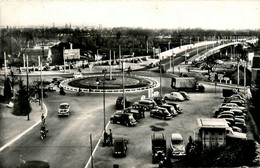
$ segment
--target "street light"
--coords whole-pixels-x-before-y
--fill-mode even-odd
[[[104,74],[103,83],[103,106],[104,120],[104,137],[105,135],[106,130],[105,129],[106,125],[105,120],[105,77],[107,70],[105,69],[103,69],[102,72]]]
[[[182,39],[180,39],[180,49],[182,45]]]
[[[174,58],[176,54],[173,52],[172,51],[172,56],[170,56],[170,67],[171,65],[170,70],[172,67],[172,72],[174,75]],[[171,60],[172,57],[172,62]]]
[[[162,78],[161,80],[162,76],[162,68],[161,59],[159,63],[160,77],[160,96],[162,99]]]

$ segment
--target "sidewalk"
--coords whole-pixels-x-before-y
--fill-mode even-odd
[[[12,114],[12,112],[13,108],[10,108],[5,105],[6,104],[0,103],[0,136],[0,151],[2,150],[3,146],[18,139],[21,135],[23,132],[28,131],[34,127],[37,123],[41,122],[41,114],[42,116],[41,108],[37,101],[36,103],[32,102],[31,104],[32,110],[30,114],[30,119],[28,122],[27,117],[28,116],[16,116]],[[44,114],[45,118],[46,116],[46,110],[43,110]]]

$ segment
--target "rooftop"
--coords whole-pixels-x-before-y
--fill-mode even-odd
[[[222,118],[199,118],[197,119],[199,127],[202,128],[224,128],[229,127],[226,120]]]

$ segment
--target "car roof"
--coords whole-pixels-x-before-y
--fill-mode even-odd
[[[115,139],[114,137],[114,142],[119,142],[124,141],[124,138],[122,137],[116,137]]]
[[[176,140],[183,140],[182,136],[180,135],[182,134],[177,133],[173,133],[171,136],[172,141],[173,139]]]
[[[163,133],[161,132],[155,132],[154,134],[153,132],[152,138],[155,139],[164,139],[165,138]]]
[[[59,105],[70,105],[67,103],[62,103]]]

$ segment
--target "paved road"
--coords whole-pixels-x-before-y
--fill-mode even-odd
[[[49,97],[45,101],[48,108],[49,112],[46,122],[49,132],[46,139],[40,141],[39,135],[40,125],[31,131],[12,146],[3,151],[0,158],[0,167],[14,167],[19,164],[19,156],[22,155],[24,160],[45,160],[49,162],[52,167],[64,167],[68,168],[73,167],[84,167],[90,155],[90,148],[89,135],[92,134],[94,146],[96,144],[103,129],[103,115],[102,94],[90,94],[83,96],[78,96],[74,93],[68,94],[66,96],[62,96],[55,92],[49,94]],[[61,102],[69,102],[71,105],[71,115],[68,117],[57,117],[57,111],[58,107]],[[117,95],[107,95],[106,104],[107,116],[107,121],[114,109],[114,105]]]

